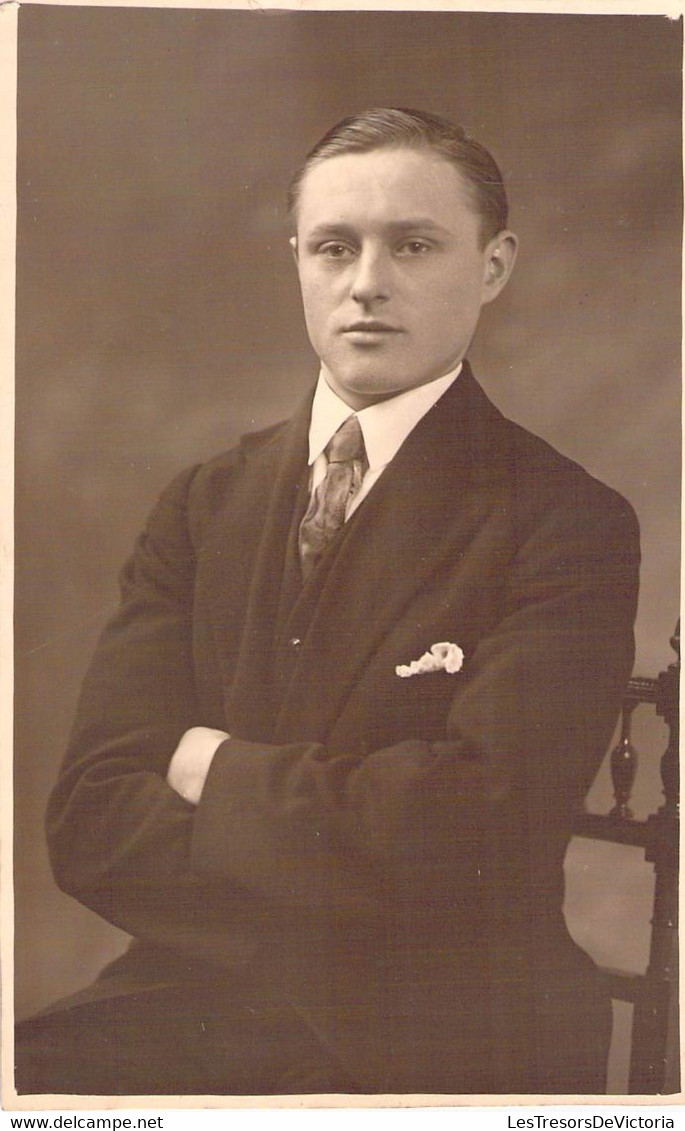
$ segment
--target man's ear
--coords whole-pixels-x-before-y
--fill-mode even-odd
[[[299,257],[297,239],[296,235],[289,238],[289,242],[291,249],[296,265],[300,264],[299,263]]]
[[[518,248],[518,237],[512,232],[508,230],[501,230],[488,244],[484,252],[484,264],[485,268],[482,291],[482,300],[484,304],[493,301],[503,289],[511,275],[516,259]]]

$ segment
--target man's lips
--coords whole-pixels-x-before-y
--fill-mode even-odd
[[[375,320],[368,321],[359,321],[348,325],[343,328],[342,333],[349,334],[366,333],[373,334],[402,333],[403,331],[399,328],[390,324]]]

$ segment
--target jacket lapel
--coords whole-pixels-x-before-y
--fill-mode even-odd
[[[466,364],[457,381],[414,429],[390,465],[312,575],[293,608],[288,625],[288,635],[302,640],[297,656],[288,656],[289,680],[283,688],[273,741],[313,740],[324,741],[371,656],[405,614],[414,596],[449,558],[452,572],[495,505],[501,505],[501,489],[507,468],[506,422],[480,389]]]
[[[214,540],[204,546],[205,580],[214,637],[225,682],[225,710],[227,727],[234,733],[257,740],[270,741],[274,715],[273,652],[274,629],[280,613],[290,525],[302,491],[303,478],[307,475],[307,440],[312,398],[310,393],[292,419],[267,440],[244,440],[242,454],[244,465],[227,504],[214,525]]]

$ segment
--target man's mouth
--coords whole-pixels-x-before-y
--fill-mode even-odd
[[[394,334],[403,332],[400,328],[377,320],[369,320],[367,321],[357,321],[345,327],[342,332],[346,334]]]

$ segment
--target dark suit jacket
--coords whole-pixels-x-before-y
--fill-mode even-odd
[[[49,840],[57,882],[68,892],[140,940],[93,993],[107,994],[176,979],[240,977],[258,992],[286,998],[371,1091],[577,1091],[583,1047],[606,1017],[589,961],[570,940],[561,913],[564,859],[573,809],[581,803],[609,740],[632,663],[638,553],[636,520],[625,500],[496,411],[466,368],[455,384],[421,421],[305,585],[300,580],[293,531],[306,494],[309,398],[291,421],[245,439],[235,450],[180,475],[164,493],[122,575],[123,603],[102,637],[83,690],[71,744],[48,810]],[[196,810],[164,782],[171,755],[184,730],[199,724],[227,730]],[[462,671],[399,678],[395,671],[439,641],[458,643],[466,654]]]

